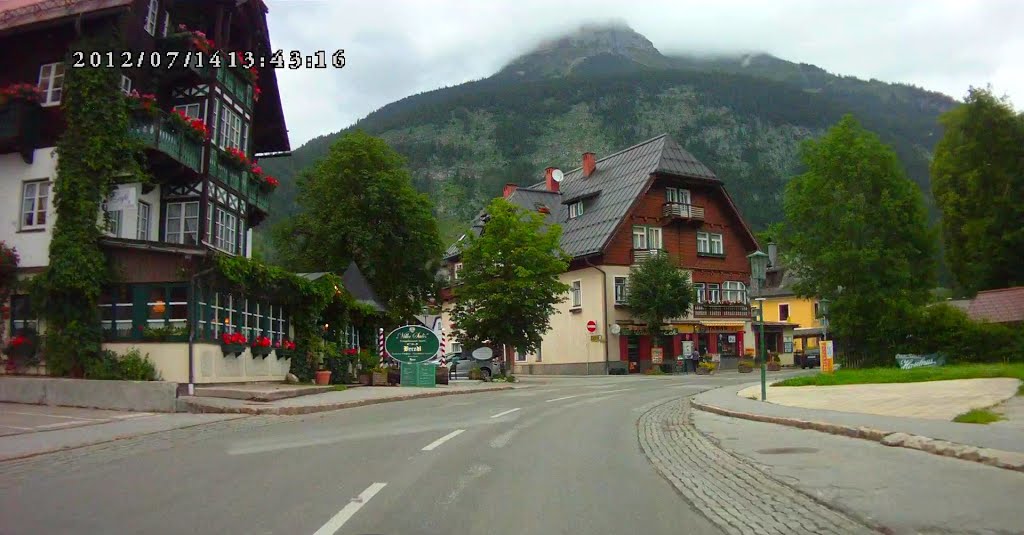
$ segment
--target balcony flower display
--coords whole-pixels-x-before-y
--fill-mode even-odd
[[[133,114],[143,117],[155,117],[159,114],[159,109],[156,102],[156,96],[153,94],[141,94],[136,90],[132,90],[128,97],[128,101],[131,107]]]
[[[254,85],[253,91],[254,91],[253,95],[254,101],[259,101],[262,92],[260,87],[258,86],[260,85]]]
[[[31,103],[38,103],[42,100],[43,94],[36,85],[29,83],[15,83],[0,89],[0,100],[5,101],[19,101]]]
[[[244,352],[248,344],[246,337],[241,332],[237,332],[233,333],[223,333],[220,340],[222,350],[225,356],[237,356]]]
[[[178,29],[178,35],[182,35],[190,40],[192,46],[197,50],[204,53],[210,53],[215,49],[215,45],[214,41],[208,38],[204,32],[196,30],[190,30],[185,24],[179,24]]]
[[[251,168],[251,164],[244,151],[234,147],[229,147],[226,151],[225,163],[235,168],[240,170],[248,168]]]
[[[259,336],[254,339],[251,349],[250,350],[254,358],[255,357],[265,357],[270,354],[273,349],[270,338],[263,336]]]
[[[187,136],[197,141],[203,142],[210,138],[209,128],[201,119],[189,117],[184,111],[179,109],[172,112],[169,116],[170,120],[169,125],[173,130],[181,132]]]

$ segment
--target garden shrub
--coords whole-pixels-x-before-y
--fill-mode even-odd
[[[150,381],[158,380],[157,373],[154,364],[136,348],[132,348],[123,356],[119,356],[111,350],[101,350],[96,358],[85,362],[85,378],[99,380],[117,380]]]
[[[990,362],[1019,361],[1024,360],[1024,333],[1019,329],[1015,330],[1005,325],[981,322],[971,320],[964,311],[946,304],[939,304],[921,308],[907,327],[908,334],[905,343],[901,344],[900,351],[921,354],[944,353],[950,363],[959,362],[973,363]]]

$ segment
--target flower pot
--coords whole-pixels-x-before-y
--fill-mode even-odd
[[[365,374],[360,374],[358,377],[358,382],[362,385],[367,386],[371,385],[371,376],[368,374],[363,373]]]
[[[386,372],[372,372],[372,386],[388,386],[388,378]]]
[[[258,357],[263,358],[267,357],[271,352],[273,348],[269,346],[252,346],[250,349],[251,353],[254,358]]]
[[[768,371],[780,371],[781,369],[781,364],[778,362],[772,361],[774,362],[768,362],[766,366]]]
[[[329,370],[319,370],[315,372],[315,384],[320,385],[330,385],[331,371]]]
[[[245,350],[247,346],[243,344],[228,344],[221,342],[221,346],[224,356],[240,356]]]

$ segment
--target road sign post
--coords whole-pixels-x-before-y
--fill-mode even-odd
[[[401,385],[408,386],[435,387],[435,366],[425,363],[436,356],[440,348],[440,341],[436,332],[423,326],[415,325],[407,325],[398,328],[389,333],[385,340],[385,347],[388,354],[393,358],[401,363]]]

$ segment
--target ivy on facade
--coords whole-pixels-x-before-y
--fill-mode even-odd
[[[86,363],[99,357],[101,342],[98,301],[102,288],[109,280],[108,262],[99,244],[102,233],[99,216],[102,204],[116,183],[144,181],[142,145],[129,133],[130,106],[119,91],[121,74],[119,69],[85,67],[67,70],[63,84],[62,107],[66,126],[56,146],[58,158],[54,202],[56,217],[49,253],[49,267],[33,281],[32,291],[46,324],[46,357],[49,372],[54,375],[83,376]],[[112,28],[82,38],[70,47],[69,53],[114,50],[120,41]]]
[[[17,251],[13,248],[7,246],[4,242],[0,241],[0,304],[3,308],[4,313],[0,317],[0,339],[3,338],[6,322],[10,314],[8,300],[17,282],[17,269],[20,259]]]

